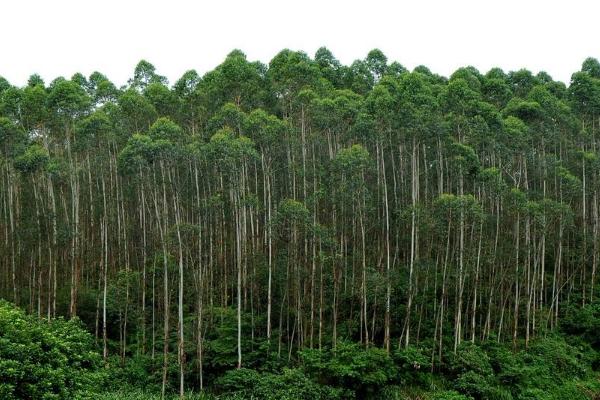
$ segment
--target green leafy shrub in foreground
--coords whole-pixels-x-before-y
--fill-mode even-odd
[[[94,350],[92,336],[83,329],[79,321],[75,320],[69,321],[58,319],[49,323],[27,315],[22,311],[7,302],[0,300],[0,399],[5,400],[23,399],[32,400],[56,400],[85,398],[87,392],[92,392],[98,388],[103,381],[104,373],[100,368],[101,358]]]
[[[473,398],[469,396],[464,395],[454,391],[445,391],[443,392],[439,392],[432,395],[431,400],[472,400]]]
[[[281,374],[265,373],[260,373],[254,370],[242,368],[228,371],[225,375],[218,379],[215,386],[224,393],[217,398],[225,400],[242,399],[281,400],[335,400],[341,398],[342,390],[320,385],[310,379],[299,369],[284,369]]]
[[[398,376],[398,369],[390,356],[384,349],[373,347],[366,349],[361,344],[340,341],[335,349],[318,350],[314,349],[302,350],[301,357],[303,367],[308,376],[322,384],[345,389],[351,390],[357,398],[380,398],[379,393],[385,386],[393,382]]]
[[[94,400],[161,400],[160,391],[156,392],[150,391],[137,390],[133,389],[134,390],[123,390],[94,396]],[[215,400],[215,397],[209,394],[203,393],[187,393],[185,397],[186,400]],[[179,395],[166,396],[166,400],[175,400],[179,399]]]

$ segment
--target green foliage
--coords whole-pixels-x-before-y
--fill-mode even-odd
[[[291,233],[294,229],[304,231],[311,227],[310,213],[305,204],[299,201],[292,199],[285,199],[280,203],[272,223],[275,231],[280,238],[284,240],[289,239]]]
[[[341,341],[335,348],[321,351],[308,349],[299,353],[303,367],[309,376],[322,383],[335,387],[351,389],[358,396],[362,398],[376,396],[385,385],[392,382],[397,377],[398,371],[391,358],[383,349],[372,347],[366,349],[358,344]]]
[[[158,391],[146,391],[134,389],[122,389],[117,391],[99,394],[96,394],[94,398],[98,400],[175,400],[180,397],[177,395],[168,395],[163,399]],[[210,394],[204,393],[186,393],[185,399],[190,400],[217,400],[217,398]]]
[[[214,315],[215,321],[215,325],[212,330],[205,339],[205,351],[204,362],[207,369],[213,374],[218,375],[237,366],[237,313],[235,309],[231,308],[215,308],[210,311]],[[250,334],[251,328],[251,315],[244,313],[242,315],[242,347],[245,353],[244,362],[244,366],[251,368],[267,368],[273,360],[268,357],[269,352],[273,350],[268,347],[268,343],[261,338],[252,339]]]
[[[148,135],[135,134],[128,140],[127,144],[123,149],[119,155],[118,163],[120,172],[138,173],[141,168],[147,165],[147,163],[151,162],[153,158],[153,152],[152,148],[153,144],[152,140]]]
[[[143,93],[145,97],[149,100],[156,110],[158,115],[162,117],[172,116],[176,114],[178,103],[178,99],[173,91],[169,90],[163,83],[153,82],[146,86]]]
[[[454,387],[460,392],[468,395],[476,399],[495,400],[512,400],[513,398],[510,392],[506,389],[496,386],[494,380],[489,377],[486,377],[474,371],[467,371],[467,372],[460,374],[454,383]]]
[[[6,143],[14,137],[17,129],[9,118],[4,117],[0,117],[0,145],[4,145]]]
[[[252,398],[268,400],[335,400],[340,398],[342,390],[320,385],[311,380],[299,369],[284,369],[281,374],[265,373],[260,373],[256,371],[242,368],[230,371],[216,381],[215,385],[221,394],[218,399],[248,399]]]
[[[454,389],[475,399],[497,399],[501,400],[520,399],[570,399],[589,398],[586,393],[594,390],[592,385],[590,389],[585,389],[594,379],[589,367],[594,356],[587,353],[594,350],[582,346],[571,346],[558,336],[533,341],[528,349],[515,352],[505,345],[490,343],[480,347],[469,343],[460,346],[456,355],[448,353],[443,372],[452,384]]]
[[[134,72],[134,77],[129,82],[131,86],[138,89],[142,89],[146,88],[149,84],[167,84],[167,79],[163,76],[157,74],[155,67],[151,63],[146,60],[140,60],[136,66]]]
[[[593,304],[588,304],[581,308],[572,306],[565,312],[565,316],[561,321],[561,330],[571,337],[579,337],[592,346],[596,351],[600,351],[600,335],[598,334],[600,331],[600,303],[596,300]]]
[[[258,157],[254,146],[254,142],[249,138],[245,136],[235,136],[234,132],[229,128],[225,128],[218,131],[211,137],[209,142],[206,147],[208,154],[214,161],[218,163],[220,169],[225,172],[229,173],[233,173],[237,171],[244,160]]]
[[[431,396],[431,400],[473,400],[473,398],[469,396],[461,394],[457,392],[453,391],[443,391],[445,392],[440,392],[436,393]]]
[[[149,130],[149,135],[152,139],[157,141],[162,140],[168,141],[172,143],[177,143],[183,141],[183,132],[181,128],[175,123],[169,119],[164,117],[161,117],[155,121],[152,125]]]
[[[132,387],[137,389],[155,393],[160,392],[161,388],[162,371],[161,369],[163,360],[162,355],[157,357],[153,360],[149,355],[137,355],[128,358],[123,364],[117,355],[109,359],[109,367],[108,372],[109,374],[108,387],[114,390],[118,390],[124,387]]]
[[[38,400],[64,399],[68,400],[84,396],[86,392],[97,390],[104,381],[104,372],[100,369],[101,359],[95,351],[91,335],[84,330],[78,321],[55,320],[49,323],[27,316],[20,310],[6,302],[0,300],[0,398],[8,400],[16,399]]]
[[[32,173],[36,171],[45,169],[48,164],[49,160],[49,156],[47,150],[41,146],[37,144],[31,144],[24,153],[16,157],[14,162],[15,168],[24,174],[28,174]]]
[[[199,85],[199,90],[206,93],[211,98],[211,102],[207,106],[211,111],[219,108],[224,104],[229,102],[241,105],[245,109],[249,109],[259,107],[266,97],[263,87],[264,82],[265,68],[260,62],[248,62],[245,54],[239,50],[234,50],[228,54],[224,62],[215,69],[205,75]]]
[[[106,139],[111,129],[111,124],[107,115],[102,111],[97,111],[80,121],[77,125],[75,134],[77,147],[81,149],[85,149],[98,144],[102,139]]]
[[[453,155],[453,160],[460,168],[464,173],[475,175],[479,169],[479,161],[475,152],[473,148],[467,145],[456,142],[451,143],[451,151]]]
[[[288,127],[286,123],[275,116],[269,114],[265,111],[261,109],[256,109],[249,114],[244,124],[244,129],[253,140],[260,146],[269,146],[274,144],[281,139],[288,129]]]
[[[392,357],[394,362],[398,368],[400,384],[405,385],[412,385],[414,386],[425,385],[431,369],[431,359],[430,355],[426,354],[424,349],[411,346],[404,348],[400,348],[394,351]]]
[[[465,342],[458,347],[456,354],[450,353],[446,362],[446,367],[451,376],[458,376],[463,373],[471,371],[487,377],[492,375],[492,369],[489,358],[485,352],[480,347],[468,342]]]
[[[59,78],[52,82],[49,88],[48,101],[49,107],[58,115],[60,122],[68,125],[72,118],[78,117],[84,114],[90,102],[90,100],[85,91],[77,82],[66,80],[63,78]]]
[[[118,99],[118,103],[120,107],[120,111],[122,116],[122,123],[129,134],[143,132],[155,121],[157,114],[155,107],[144,97],[135,90],[129,89],[120,95]]]
[[[336,156],[335,160],[336,168],[354,178],[353,175],[359,172],[364,172],[365,168],[368,166],[370,159],[368,151],[360,144],[356,144],[348,148],[340,150]]]

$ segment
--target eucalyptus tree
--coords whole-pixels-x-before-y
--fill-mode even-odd
[[[76,123],[74,134],[74,151],[79,154],[86,173],[82,180],[87,182],[87,193],[82,190],[87,196],[84,201],[88,206],[84,208],[83,217],[83,224],[90,227],[82,235],[86,251],[85,258],[87,263],[92,266],[97,266],[102,272],[98,273],[98,291],[96,313],[96,338],[99,334],[100,324],[100,299],[102,296],[102,311],[103,347],[105,359],[108,355],[106,339],[106,308],[108,280],[108,238],[104,228],[108,222],[109,211],[106,205],[106,194],[105,185],[100,189],[98,181],[104,182],[104,176],[100,179],[92,174],[93,168],[103,168],[106,161],[106,155],[101,152],[103,145],[112,142],[112,125],[110,119],[102,109],[98,109]],[[57,233],[56,222],[56,216],[53,220],[53,236],[55,242]],[[55,163],[54,172],[60,173],[60,163]],[[48,190],[53,191],[52,181],[50,177]],[[54,214],[57,210],[53,201],[52,208]],[[100,234],[96,233],[99,226]]]
[[[158,115],[156,109],[148,99],[133,89],[128,89],[119,96],[117,101],[121,114],[120,122],[125,130],[126,134],[140,133],[146,131],[156,119]]]
[[[391,276],[392,260],[390,211],[388,191],[388,181],[385,162],[386,156],[385,147],[386,139],[390,137],[396,121],[394,111],[397,107],[393,92],[396,86],[394,81],[385,80],[374,87],[365,100],[364,104],[365,110],[358,128],[363,131],[367,136],[366,140],[375,144],[377,169],[377,186],[382,188],[381,203],[383,203],[383,227],[386,286],[384,335],[384,346],[389,352],[391,339],[391,320],[390,316],[391,300]]]
[[[90,100],[84,89],[79,83],[58,78],[49,85],[48,104],[54,118],[56,139],[65,143],[67,160],[69,164],[69,175],[71,194],[71,216],[72,226],[70,259],[71,269],[71,298],[69,312],[72,318],[77,314],[77,300],[82,261],[78,252],[80,232],[80,182],[77,170],[79,161],[72,151],[72,144],[74,137],[74,129],[76,121],[88,112]]]
[[[87,90],[89,95],[92,99],[92,103],[97,107],[101,106],[108,103],[114,103],[119,93],[119,92],[115,85],[105,76],[99,72],[95,71],[89,76],[88,81]]]
[[[468,198],[467,204],[463,201],[461,201],[459,212],[459,244],[458,265],[457,288],[457,296],[455,316],[455,335],[454,353],[460,344],[463,336],[462,329],[463,299],[465,285],[466,273],[465,236],[467,231],[466,220],[476,207],[472,204],[475,199]],[[465,200],[464,187],[463,181],[465,176],[476,175],[479,169],[479,161],[476,154],[470,146],[459,143],[452,143],[451,152],[452,156],[452,161],[459,171],[459,195],[461,200]]]
[[[458,266],[458,270],[455,275],[455,290],[456,288],[455,300],[454,345],[453,350],[455,353],[462,340],[463,332],[462,314],[463,308],[463,297],[466,277],[464,263],[464,240],[466,225],[469,224],[474,227],[479,225],[479,222],[482,217],[482,211],[481,206],[473,195],[465,195],[443,194],[435,201],[434,206],[435,211],[440,214],[440,222],[446,226],[445,238],[446,242],[443,266],[442,279],[442,289],[438,320],[439,327],[436,329],[439,333],[438,352],[440,359],[442,354],[443,338],[444,313],[445,309],[444,305],[447,301],[448,292],[446,287],[449,273],[448,269],[450,260],[450,241],[453,236],[452,231],[458,230],[459,249],[458,260],[456,260]],[[455,220],[458,215],[458,221]]]
[[[49,163],[49,156],[47,150],[42,146],[36,143],[31,143],[21,154],[17,154],[14,158],[14,166],[16,170],[20,172],[24,180],[28,180],[33,189],[34,201],[34,210],[23,209],[19,218],[24,226],[19,229],[14,239],[19,239],[18,245],[19,249],[15,250],[13,245],[11,245],[11,254],[12,276],[14,300],[18,305],[19,301],[17,283],[17,275],[15,258],[16,254],[22,248],[26,247],[25,239],[37,244],[37,253],[41,258],[42,234],[42,218],[40,210],[40,201],[38,197],[36,180],[39,180],[39,175],[44,173]],[[32,281],[30,281],[29,291],[33,292],[33,286],[36,282],[36,264],[40,264],[41,260],[34,261],[32,276]],[[40,302],[41,295],[38,299],[37,314],[41,315]],[[27,224],[31,227],[34,232],[30,235],[27,234]],[[11,222],[11,229],[14,229],[14,222]],[[38,293],[41,293],[41,279],[40,284]],[[20,195],[25,198],[25,192]],[[24,221],[27,217],[30,221]],[[41,270],[38,272],[41,277]]]
[[[257,156],[252,139],[244,136],[236,136],[231,129],[225,128],[216,132],[211,138],[207,146],[207,150],[212,158],[217,163],[220,176],[227,181],[229,198],[235,233],[235,263],[237,274],[237,315],[238,329],[237,336],[238,368],[242,368],[242,349],[241,345],[242,329],[242,278],[245,256],[244,252],[247,235],[247,212],[245,194],[245,190],[247,183],[246,171],[249,160]]]
[[[368,213],[367,204],[367,199],[368,195],[366,183],[366,174],[371,160],[368,152],[362,145],[356,144],[351,147],[343,149],[338,152],[334,161],[334,168],[335,172],[340,178],[336,177],[335,181],[340,181],[340,185],[338,193],[341,202],[350,202],[352,213],[357,213],[360,233],[361,273],[362,278],[361,287],[361,313],[360,322],[361,341],[364,339],[365,346],[369,346],[370,340],[369,338],[374,336],[374,331],[369,334],[367,294],[368,290],[367,285],[367,248],[366,244],[367,220]]]
[[[178,361],[180,369],[179,390],[181,399],[185,395],[184,376],[184,317],[183,313],[184,281],[184,260],[181,230],[182,216],[179,194],[177,188],[176,173],[175,169],[179,160],[182,145],[185,139],[182,129],[176,124],[167,118],[159,118],[151,126],[148,133],[152,143],[153,156],[160,166],[163,189],[163,211],[171,207],[167,205],[164,172],[165,168],[172,198],[171,202],[174,213],[174,220],[178,246],[178,296]],[[167,277],[165,264],[165,296],[168,297],[167,288]],[[169,222],[168,215],[166,215],[163,230],[167,228]],[[165,318],[165,330],[168,331],[168,322]],[[165,310],[169,306],[165,298]],[[166,331],[165,340],[169,340]],[[163,252],[167,245],[163,244]],[[163,373],[166,374],[166,365]],[[167,359],[165,353],[165,364]]]
[[[130,87],[139,91],[143,91],[149,85],[155,83],[166,85],[168,81],[165,77],[156,73],[156,69],[153,64],[152,64],[146,60],[140,60],[136,66],[134,70],[134,76],[128,82]]]
[[[159,117],[167,117],[172,119],[177,116],[178,106],[178,100],[175,93],[161,83],[151,83],[145,87],[143,94],[150,102],[154,107]]]
[[[478,307],[482,308],[485,306],[485,317],[480,317],[485,322],[479,327],[482,333],[479,337],[483,340],[488,340],[492,329],[492,307],[499,294],[497,289],[499,270],[497,264],[501,262],[499,252],[501,233],[501,210],[502,200],[505,196],[509,187],[500,168],[493,166],[480,169],[477,177],[478,185],[478,196],[481,202],[483,211],[486,212],[485,204],[488,203],[488,218],[482,218],[480,222],[480,234],[477,255],[476,267],[473,285],[471,327],[471,341],[475,342],[476,338]],[[492,224],[492,217],[494,217],[493,226],[487,239],[487,249],[482,249],[484,223]],[[482,303],[484,290],[487,298],[487,304]]]
[[[177,120],[184,129],[188,130],[192,136],[197,135],[202,124],[206,118],[207,110],[205,95],[200,89],[201,78],[195,70],[190,70],[185,72],[179,80],[174,84],[173,88],[178,104]]]
[[[267,248],[268,272],[267,295],[267,319],[266,336],[269,341],[271,337],[272,305],[273,248],[272,219],[273,207],[273,193],[275,190],[275,178],[273,174],[273,155],[277,156],[280,142],[289,128],[285,122],[261,109],[256,109],[249,114],[244,122],[244,130],[254,142],[260,151],[261,166],[262,174],[264,207],[265,211],[264,225]]]
[[[344,70],[342,65],[339,60],[337,60],[331,51],[324,47],[320,47],[316,52],[314,58],[315,63],[317,64],[321,72],[321,75],[334,85],[334,87],[339,89],[343,88],[344,80]]]
[[[533,87],[539,84],[539,80],[528,70],[524,69],[521,69],[517,71],[512,71],[508,73],[507,79],[512,88],[514,96],[521,98],[525,97]]]
[[[198,86],[198,90],[205,95],[205,101],[203,103],[209,113],[213,113],[226,103],[232,103],[247,110],[261,106],[264,102],[269,102],[269,94],[265,91],[266,87],[266,67],[262,64],[258,62],[249,62],[244,53],[239,50],[234,50],[228,54],[224,62],[211,71],[204,75]]]
[[[410,342],[410,318],[414,294],[414,276],[415,263],[418,258],[418,249],[419,237],[417,215],[417,210],[420,199],[420,167],[419,154],[425,150],[420,151],[428,140],[428,132],[435,131],[438,104],[430,85],[422,75],[418,73],[403,74],[399,77],[398,88],[398,98],[399,118],[398,125],[401,132],[401,141],[410,141],[411,162],[410,166],[411,174],[411,205],[411,228],[408,296],[403,333],[406,347]],[[395,189],[393,196],[397,197]]]
[[[276,214],[273,219],[273,223],[275,230],[275,234],[282,247],[287,246],[286,277],[286,284],[279,320],[279,334],[278,355],[280,356],[282,348],[283,326],[283,304],[288,303],[287,328],[288,352],[288,358],[290,360],[294,343],[294,338],[297,337],[298,347],[302,345],[301,331],[302,317],[302,304],[300,291],[302,286],[300,280],[301,278],[298,267],[295,272],[289,259],[297,255],[297,238],[303,233],[311,228],[310,212],[302,202],[292,199],[283,199],[279,205]],[[289,329],[289,304],[293,303],[292,298],[295,294],[296,318],[293,324],[292,332]],[[290,277],[295,275],[296,279],[295,284]],[[335,330],[334,332],[334,344],[335,342]],[[335,296],[334,298],[334,309],[335,307]]]
[[[367,55],[365,62],[369,69],[372,75],[375,82],[377,82],[383,77],[387,70],[387,58],[381,50],[377,49],[372,49]]]
[[[278,101],[282,115],[287,118],[293,114],[293,99],[301,90],[318,86],[320,77],[320,71],[316,63],[308,57],[307,53],[301,52],[297,52],[286,49],[277,54],[270,62],[267,77]]]
[[[6,117],[0,117],[0,145],[2,170],[3,172],[2,180],[3,214],[4,219],[3,223],[5,239],[3,245],[3,261],[7,269],[4,281],[7,289],[11,281],[12,300],[19,305],[17,281],[17,250],[15,240],[14,240],[18,222],[17,216],[18,216],[16,205],[18,204],[18,180],[11,164],[15,161],[15,157],[20,155],[23,146],[27,144],[25,132],[10,119]]]
[[[129,139],[118,155],[118,168],[121,175],[139,176],[140,193],[144,193],[145,187],[144,181],[150,173],[155,160],[156,146],[152,139],[148,135],[140,134],[134,134]],[[164,287],[164,334],[167,338],[169,327],[169,320],[168,263],[166,247],[165,228],[162,217],[162,211],[166,209],[166,188],[162,184],[163,194],[162,198],[164,207],[159,207],[158,202],[159,197],[155,174],[152,174],[151,197],[149,201],[153,200],[157,223],[159,230],[162,248]],[[106,363],[107,353],[106,310],[108,279],[108,239],[105,232],[102,237],[104,241],[103,272],[103,329],[104,357]],[[144,223],[142,227],[143,247],[142,251],[144,255],[142,260],[144,272],[143,276],[142,307],[145,308],[145,291],[146,283],[145,279],[146,245],[146,226]],[[106,231],[109,220],[105,189],[106,185],[103,179],[102,184],[104,213],[102,223],[102,231]],[[166,363],[169,342],[165,341],[163,350]],[[145,221],[145,199],[141,203],[142,211],[142,221]],[[143,336],[145,334],[145,322],[142,323]],[[147,316],[142,311],[143,322]],[[154,353],[154,343],[151,349]],[[154,296],[154,286],[152,295]]]
[[[367,62],[363,60],[356,60],[346,69],[345,78],[345,86],[349,88],[353,91],[361,95],[365,96],[371,92],[375,84],[375,77],[373,76],[373,72]]]

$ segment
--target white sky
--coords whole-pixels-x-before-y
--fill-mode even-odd
[[[588,55],[600,59],[600,2],[593,0],[478,0],[420,0],[406,1],[298,0],[294,1],[240,0],[219,1],[199,0],[142,1],[136,0],[7,0],[0,2],[0,74],[17,86],[23,85],[31,73],[38,73],[48,82],[58,76],[70,77],[75,71],[88,75],[97,69],[118,85],[126,83],[138,61],[144,57],[173,83],[188,69],[195,69],[202,74],[218,65],[232,49],[238,48],[245,52],[250,60],[259,60],[266,63],[283,48],[306,51],[311,57],[320,46],[327,46],[342,63],[347,64],[358,58],[364,58],[371,48],[380,48],[391,61],[398,61],[410,70],[421,63],[437,73],[447,76],[459,67],[472,65],[484,72],[497,65],[506,71],[527,68],[536,73],[543,69],[558,80],[568,82],[572,72],[579,70],[582,62]]]

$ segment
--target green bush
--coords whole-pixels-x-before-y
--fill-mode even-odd
[[[588,398],[585,393],[596,393],[593,385],[588,390],[579,383],[590,379],[590,368],[595,352],[585,343],[575,346],[568,344],[563,337],[555,336],[531,340],[528,348],[517,352],[507,344],[487,343],[480,346],[470,343],[462,343],[455,354],[447,353],[441,372],[448,381],[450,387],[461,393],[477,400],[576,399]]]
[[[301,359],[305,370],[313,378],[323,384],[352,390],[358,398],[378,398],[377,394],[382,390],[384,386],[393,382],[398,376],[398,370],[385,350],[375,347],[365,348],[357,343],[339,342],[335,350],[331,349],[325,350],[305,350],[300,352]]]
[[[456,354],[450,353],[446,356],[446,369],[450,377],[457,378],[460,374],[471,371],[476,373],[485,377],[491,376],[494,373],[488,356],[482,348],[469,342],[463,342],[458,348]]]
[[[255,370],[245,368],[241,368],[228,371],[215,382],[219,392],[224,393],[243,392],[245,391],[252,392],[260,379],[260,373]]]
[[[82,327],[80,322],[76,320],[66,321],[58,319],[49,323],[27,315],[22,311],[7,302],[0,300],[0,398],[4,400],[23,399],[34,400],[38,399],[51,400],[82,398],[87,391],[95,391],[104,380],[104,372],[100,369],[101,357],[94,351],[93,338]]]
[[[504,344],[500,344],[494,341],[486,343],[483,347],[487,354],[495,376],[499,384],[507,388],[513,388],[520,382],[522,370],[522,360],[508,347]]]
[[[205,346],[204,361],[205,370],[210,372],[217,376],[237,366],[237,311],[233,308],[225,308],[217,307],[212,310],[217,322],[207,333],[205,340]],[[251,368],[263,367],[272,360],[267,359],[267,354],[272,353],[268,351],[268,341],[257,338],[252,338],[251,331],[252,316],[248,313],[242,313],[242,347],[244,350],[244,366]]]
[[[399,370],[399,380],[401,385],[415,385],[420,386],[425,385],[430,377],[431,363],[431,359],[429,355],[427,355],[423,349],[412,346],[408,346],[407,348],[399,348],[393,352],[392,357]]]
[[[600,329],[600,303],[596,302],[582,307],[570,305],[567,309],[564,316],[561,320],[560,325],[561,330],[571,336],[579,336],[586,340],[597,349],[600,349],[600,336],[597,334]]]
[[[325,386],[320,385],[311,380],[299,369],[284,369],[281,374],[263,373],[253,370],[243,368],[228,371],[216,381],[215,385],[221,394],[218,399],[240,399],[283,400],[335,400],[341,398],[341,391]]]
[[[512,400],[513,398],[510,393],[497,386],[495,381],[491,376],[486,377],[473,371],[469,371],[462,373],[454,383],[455,388],[460,392],[468,395],[476,399],[487,400]]]
[[[548,368],[551,376],[555,379],[560,378],[567,380],[584,377],[586,373],[586,363],[582,362],[587,357],[580,350],[566,343],[564,339],[556,337],[547,338],[533,341],[526,354],[530,355],[529,363],[536,364],[542,364]]]
[[[445,391],[443,392],[438,392],[434,394],[429,398],[432,400],[472,400],[473,398],[469,396],[466,396],[457,392],[453,391]]]
[[[531,392],[536,393],[539,389],[546,393],[550,393],[571,381],[585,378],[588,373],[589,365],[584,355],[578,348],[569,345],[560,337],[549,337],[541,338],[531,342],[528,349],[515,354],[515,358],[519,364],[518,371],[513,389],[515,397],[529,396]]]
[[[136,390],[135,388],[131,390],[121,390],[119,391],[101,394],[94,397],[95,400],[161,400],[160,392]],[[203,393],[186,393],[185,400],[215,400],[215,397],[209,394]],[[170,396],[166,396],[166,399],[171,400],[175,400],[179,399],[179,395],[172,395]]]
[[[110,386],[116,390],[122,387],[129,387],[141,390],[155,392],[160,392],[162,384],[163,355],[159,354],[153,359],[148,355],[136,355],[127,359],[122,365],[120,357],[116,355],[109,358],[109,362]],[[176,379],[178,370],[176,355],[171,355],[169,361],[168,377],[176,377],[167,381],[167,385],[170,390],[171,380]]]

